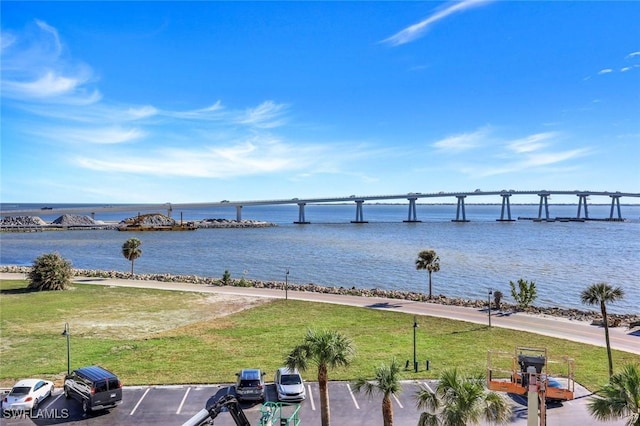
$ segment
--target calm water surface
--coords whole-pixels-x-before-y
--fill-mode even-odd
[[[623,223],[602,221],[541,223],[525,220],[507,223],[495,222],[500,215],[500,205],[466,205],[468,223],[454,223],[456,205],[417,205],[419,223],[403,223],[409,213],[406,205],[364,205],[365,224],[349,223],[355,219],[355,205],[309,205],[304,213],[311,225],[296,225],[298,206],[264,206],[243,208],[243,218],[276,222],[278,227],[249,229],[200,229],[190,232],[127,233],[103,230],[0,233],[0,265],[31,265],[36,256],[54,251],[69,259],[76,268],[128,271],[131,264],[121,255],[121,246],[126,239],[134,236],[142,240],[143,255],[135,263],[136,273],[163,273],[220,277],[228,269],[234,278],[283,281],[289,268],[288,282],[300,284],[310,283],[331,286],[427,291],[428,273],[415,270],[415,260],[420,250],[433,248],[440,257],[441,270],[433,275],[434,293],[473,299],[486,299],[488,289],[499,290],[510,300],[509,282],[523,278],[536,283],[539,294],[536,305],[586,308],[580,304],[579,293],[588,285],[602,281],[622,287],[626,293],[625,300],[611,305],[611,312],[639,313],[640,309],[640,206],[622,205]],[[235,208],[183,211],[184,220],[211,218],[235,219]],[[537,217],[538,205],[513,205],[512,217]],[[578,206],[552,206],[549,213],[553,217],[574,217]],[[609,217],[610,206],[589,206],[590,218]],[[118,221],[137,213],[133,212],[95,219],[109,221]],[[57,216],[40,215],[44,220],[53,221]]]

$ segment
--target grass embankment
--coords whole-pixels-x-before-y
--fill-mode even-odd
[[[337,330],[353,340],[356,351],[354,362],[350,367],[329,372],[331,380],[350,380],[359,377],[371,377],[374,367],[396,358],[404,365],[406,360],[413,360],[413,315],[369,309],[289,300],[230,299],[224,296],[197,293],[109,287],[75,284],[73,289],[60,292],[29,292],[26,281],[0,281],[0,341],[0,386],[10,386],[19,378],[38,376],[61,382],[67,367],[66,340],[61,334],[65,322],[69,322],[71,333],[71,369],[97,363],[117,373],[126,385],[197,383],[232,383],[239,368],[262,367],[270,375],[280,366],[289,350],[300,342],[308,328]],[[527,333],[432,317],[418,317],[417,352],[420,363],[420,372],[404,371],[404,379],[437,378],[443,369],[455,366],[468,370],[487,368],[487,350],[514,351],[515,346],[546,347],[551,360],[567,355],[576,360],[575,380],[592,390],[607,381],[606,351],[602,348]],[[631,362],[640,363],[640,356],[614,350],[614,359],[617,366]],[[552,374],[567,373],[563,363],[550,364]],[[315,381],[315,370],[304,374],[308,380]],[[425,371],[425,359],[430,360],[430,371]],[[249,303],[252,308],[242,310]]]

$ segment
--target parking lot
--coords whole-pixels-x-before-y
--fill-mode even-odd
[[[52,397],[42,402],[31,418],[25,417],[12,418],[4,410],[0,425],[53,425],[58,424],[103,426],[122,425],[151,426],[163,425],[181,425],[204,407],[209,399],[229,393],[234,394],[234,385],[180,385],[176,386],[127,387],[123,388],[123,403],[114,409],[97,412],[84,417],[78,401],[65,399],[61,389],[57,388]],[[381,396],[369,398],[364,394],[353,393],[350,384],[346,382],[329,382],[329,394],[332,423],[339,426],[372,425],[381,425]],[[582,388],[576,388],[576,399],[559,405],[549,407],[547,411],[547,425],[575,425],[596,424],[586,409],[588,392]],[[416,408],[414,395],[421,387],[428,386],[432,389],[437,385],[435,381],[403,382],[403,392],[397,397],[392,397],[395,425],[417,425],[420,413]],[[307,400],[302,403],[299,415],[302,425],[320,425],[318,384],[310,381],[307,385]],[[509,396],[514,408],[513,425],[527,425],[526,397]],[[253,426],[258,424],[261,403],[242,403],[243,411]],[[229,413],[222,412],[215,420],[216,426],[236,426]],[[274,386],[270,383],[266,388],[266,399],[273,402],[276,398]],[[609,425],[624,425],[621,421],[605,423]]]

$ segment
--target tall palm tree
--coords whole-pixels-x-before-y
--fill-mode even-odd
[[[418,409],[427,409],[420,416],[418,426],[464,426],[472,424],[477,424],[483,419],[489,423],[502,424],[509,423],[511,416],[511,407],[500,395],[495,392],[485,390],[485,376],[481,373],[470,375],[463,375],[455,368],[443,372],[436,390],[424,389],[419,391],[416,396]]]
[[[609,383],[600,389],[596,391],[596,397],[591,398],[588,404],[588,409],[591,415],[600,421],[610,421],[623,418],[627,418],[626,426],[640,426],[640,371],[638,365],[628,364],[623,367],[622,371],[612,376]]]
[[[290,352],[285,361],[285,365],[291,369],[297,368],[303,372],[311,365],[316,365],[318,371],[317,376],[319,387],[321,411],[321,422],[322,426],[330,426],[330,412],[328,390],[328,372],[329,368],[333,368],[350,365],[354,351],[352,341],[336,331],[320,331],[308,330],[301,344],[297,346]]]
[[[367,396],[371,396],[377,393],[382,393],[383,397],[382,402],[382,414],[384,426],[393,426],[393,408],[391,399],[391,395],[396,395],[400,393],[402,389],[401,382],[401,369],[394,357],[390,365],[383,364],[375,369],[375,379],[373,382],[363,378],[357,379],[354,383],[354,391],[358,392],[363,391]]]
[[[142,251],[140,247],[142,243],[139,239],[135,238],[130,238],[123,244],[122,248],[122,252],[123,256],[131,262],[131,273],[133,276],[134,270],[134,261],[142,255]]]
[[[613,377],[613,365],[609,334],[608,320],[606,306],[607,303],[612,303],[623,298],[624,296],[624,291],[619,287],[613,287],[606,283],[602,282],[591,285],[581,292],[581,299],[582,303],[592,305],[599,305],[603,319],[605,334],[606,348],[608,357],[609,377]]]
[[[415,262],[417,270],[427,270],[429,275],[429,299],[433,298],[432,297],[432,272],[436,272],[440,270],[440,260],[435,251],[430,249],[431,250],[424,250],[419,252],[418,258]]]

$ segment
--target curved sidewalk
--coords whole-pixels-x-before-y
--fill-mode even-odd
[[[342,295],[298,291],[290,290],[287,294],[288,299],[329,303],[402,312],[412,314],[441,317],[488,325],[488,314],[486,310],[396,299]],[[588,322],[571,320],[556,317],[492,311],[491,320],[492,326],[524,331],[603,347],[605,346],[604,332],[602,327],[592,325]],[[152,288],[165,290],[233,294],[238,295],[273,298],[285,298],[285,292],[280,290],[245,287],[214,286],[188,283],[80,277],[74,277],[73,281],[77,283],[140,288]],[[624,327],[609,328],[611,348],[640,355],[640,329],[628,329]],[[24,279],[24,274],[8,273],[0,273],[0,279]]]

